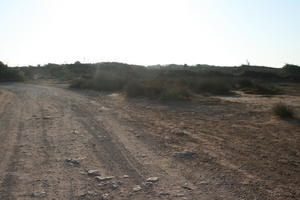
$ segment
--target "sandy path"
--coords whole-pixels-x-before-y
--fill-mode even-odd
[[[1,139],[0,158],[0,199],[30,199],[34,198],[45,199],[100,199],[104,194],[108,194],[108,199],[172,199],[179,193],[186,191],[180,186],[188,181],[174,170],[171,177],[155,160],[160,159],[155,153],[145,147],[138,141],[130,141],[134,138],[127,138],[129,131],[108,115],[101,111],[102,105],[74,92],[59,88],[26,84],[7,84],[0,87],[2,91],[0,101],[1,118],[0,135]],[[99,182],[93,177],[87,175],[87,170],[99,170],[102,176],[115,176],[111,181]],[[157,176],[161,179],[151,186],[142,186],[146,179],[153,176]],[[80,161],[80,166],[69,164],[65,159],[72,159]],[[135,194],[131,191],[135,185],[140,185],[143,189]],[[138,158],[145,153],[149,156],[147,161]],[[194,196],[198,192],[189,192],[188,197]],[[160,195],[159,192],[167,192],[171,195]],[[118,188],[112,188],[117,182]],[[122,178],[127,174],[130,178]]]

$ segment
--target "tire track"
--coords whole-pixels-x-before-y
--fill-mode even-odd
[[[20,158],[20,148],[19,143],[22,136],[22,133],[24,129],[23,114],[24,109],[22,107],[21,112],[18,121],[19,122],[16,140],[14,143],[13,152],[9,159],[8,165],[7,168],[4,179],[1,185],[0,198],[6,200],[15,199],[13,193],[13,188],[17,183],[18,178],[16,174],[20,164],[19,162]]]
[[[51,96],[50,97],[46,88],[45,94],[42,96],[46,98],[42,98],[40,97],[34,101],[38,101],[38,108],[40,115],[40,119],[39,121],[41,125],[41,133],[39,136],[39,140],[41,141],[41,145],[43,150],[44,158],[42,162],[41,161],[41,166],[44,166],[44,170],[43,167],[40,169],[41,173],[47,169],[52,168],[56,168],[58,174],[62,173],[63,178],[69,187],[66,191],[68,194],[68,199],[72,200],[75,198],[74,195],[74,190],[71,178],[68,175],[68,170],[67,170],[65,165],[63,164],[55,164],[54,160],[57,156],[55,152],[55,144],[51,144],[54,142],[52,140],[50,143],[50,138],[48,134],[51,130],[51,124],[53,124],[50,113],[47,113],[47,109],[45,108],[49,105],[49,102],[55,106],[57,106],[55,102],[53,103]],[[59,193],[59,188],[53,187],[51,192],[58,194],[57,198],[62,198]],[[55,179],[47,180],[53,183],[57,181],[56,178]],[[51,97],[51,101],[50,100]]]
[[[137,183],[142,181],[145,176],[149,175],[146,169],[139,162],[134,159],[121,143],[118,142],[104,127],[103,123],[94,118],[88,111],[83,109],[78,106],[73,105],[72,109],[78,117],[78,120],[84,127],[92,136],[97,145],[93,145],[94,150],[96,153],[98,158],[103,162],[105,162],[106,167],[108,171],[113,171],[113,173],[120,173],[120,171],[124,173],[130,175],[130,177],[134,178]],[[99,137],[97,133],[101,133],[101,137]]]
[[[13,119],[14,115],[12,112],[13,103],[13,101],[12,99],[9,103],[4,102],[4,108],[1,113],[0,118],[0,131],[1,129],[0,136],[0,142],[1,140],[0,147],[1,154],[0,163],[0,169],[2,168],[1,165],[2,163],[5,159],[8,151],[7,150],[8,131],[11,123],[11,119]]]

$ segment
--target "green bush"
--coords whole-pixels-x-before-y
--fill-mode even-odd
[[[278,103],[273,106],[272,110],[274,114],[275,115],[281,118],[294,118],[294,113],[293,109],[289,106],[283,103]]]

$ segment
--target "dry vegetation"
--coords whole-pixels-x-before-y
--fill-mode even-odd
[[[277,104],[273,106],[273,113],[277,116],[284,119],[289,119],[294,118],[295,114],[294,111],[291,106],[289,106],[283,103],[277,103]]]

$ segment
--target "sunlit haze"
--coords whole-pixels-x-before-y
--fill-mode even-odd
[[[111,61],[145,65],[162,64],[185,64],[240,65],[249,60],[251,64],[268,66],[281,67],[286,63],[300,64],[300,1],[296,0],[125,0],[0,0],[0,60],[12,66],[33,65],[51,63],[96,62]]]

